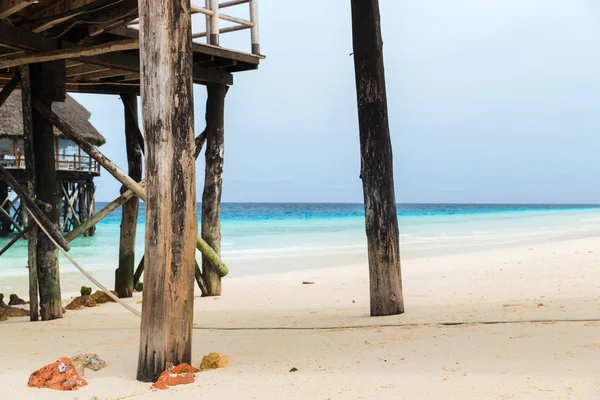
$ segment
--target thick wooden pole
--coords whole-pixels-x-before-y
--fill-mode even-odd
[[[213,84],[207,84],[206,122],[205,181],[202,201],[201,236],[216,253],[220,255],[221,238],[220,209],[222,190],[222,183],[224,148],[224,115],[225,97],[228,89],[227,85]],[[221,275],[204,255],[202,261],[202,272],[207,291],[207,296],[220,296],[222,291]]]
[[[36,189],[35,184],[35,154],[33,140],[33,123],[30,80],[29,65],[20,66],[23,124],[24,138],[24,149],[26,173],[27,183],[26,187],[27,193],[31,198],[35,198]],[[30,311],[30,321],[37,321],[39,316],[38,288],[37,257],[37,242],[38,228],[36,223],[30,217],[28,222],[30,231],[28,235],[28,261],[29,283]]]
[[[55,159],[55,141],[52,123],[34,109],[32,114],[33,140],[35,158],[37,198],[51,205],[52,209],[47,215],[51,222],[58,226],[60,216],[58,188]],[[40,313],[43,320],[62,318],[62,310],[58,258],[58,252],[48,237],[41,230],[38,234],[37,249],[37,262],[40,302]],[[30,71],[32,103],[37,101],[50,108],[53,101],[65,101],[65,61],[56,62],[31,65]]]
[[[8,185],[4,182],[0,182],[0,208],[4,211],[8,210],[8,201],[6,201],[8,197]],[[1,227],[0,232],[0,236],[6,236],[10,233],[10,229],[11,223],[9,218],[7,218],[5,213],[0,211],[0,221]]]
[[[140,342],[137,377],[141,381],[153,381],[165,370],[167,361],[176,365],[183,362],[191,363],[194,287],[195,244],[197,233],[193,114],[193,101],[190,0],[139,0],[140,31],[141,92],[146,140],[146,209],[145,272]]]
[[[404,312],[399,247],[399,235],[394,187],[392,150],[388,120],[379,7],[378,0],[351,0],[354,60],[355,68],[361,151],[361,176],[363,185],[370,282],[370,293],[371,315],[376,316],[399,314]]]
[[[124,204],[122,208],[122,217],[120,231],[119,266],[116,271],[115,288],[120,298],[132,297],[134,288],[135,241],[138,215],[139,200],[137,197],[133,197]],[[138,127],[137,96],[132,94],[122,94],[121,98],[123,102],[125,110],[125,130],[128,167],[129,176],[137,182],[140,182],[142,178],[142,150],[134,127]],[[123,186],[121,192],[123,193],[128,190]]]

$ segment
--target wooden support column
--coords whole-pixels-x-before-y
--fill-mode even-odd
[[[120,298],[128,297],[132,297],[134,288],[135,248],[135,241],[138,216],[139,198],[133,197],[126,202],[122,207],[122,218],[120,230],[119,265],[116,271],[115,284],[115,288]],[[142,178],[142,151],[135,127],[138,127],[137,96],[132,94],[120,94],[124,105],[126,146],[128,163],[128,175],[137,182],[140,182]],[[124,185],[121,190],[121,194],[128,190]]]
[[[361,177],[363,185],[370,282],[370,302],[371,316],[380,316],[404,313],[399,246],[399,236],[394,187],[392,150],[388,120],[379,7],[378,0],[351,0],[354,59],[359,122],[361,157]]]
[[[87,205],[88,219],[92,219],[95,215],[95,186],[93,182],[89,182],[87,185],[86,195]],[[86,236],[95,236],[96,227],[93,223],[86,232]]]
[[[201,236],[216,253],[220,255],[221,240],[220,207],[222,191],[222,179],[224,156],[224,113],[225,97],[228,90],[227,85],[215,84],[207,84],[207,90],[206,121],[205,182],[202,200]],[[207,291],[207,296],[220,296],[222,291],[221,276],[209,260],[203,255],[202,262],[202,272]]]
[[[86,182],[77,182],[78,192],[78,205],[77,210],[79,217],[80,225],[86,221],[88,217],[88,210],[86,198],[86,192],[85,188],[86,186]]]
[[[34,109],[32,115],[33,139],[36,174],[36,184],[37,198],[51,205],[52,209],[47,215],[51,222],[58,226],[60,215],[60,201],[56,171],[54,147],[55,143],[52,124]],[[37,262],[40,302],[40,313],[43,320],[62,318],[61,292],[59,277],[58,252],[50,240],[43,232],[39,231],[37,245]],[[65,61],[57,61],[52,63],[34,64],[30,66],[31,92],[32,102],[38,101],[50,108],[53,101],[65,101]]]
[[[8,185],[4,182],[0,182],[0,207],[1,207],[8,212],[9,209],[7,205],[8,203],[7,199],[8,197]],[[0,212],[0,221],[1,227],[0,232],[0,236],[8,236],[10,232],[10,227],[11,223],[9,218],[7,218],[4,212]]]
[[[30,80],[30,70],[29,65],[20,66],[23,123],[24,139],[24,148],[26,175],[27,181],[26,187],[27,193],[31,198],[35,198],[36,188],[35,179],[36,175],[35,164],[35,153],[33,139],[33,123]],[[28,235],[28,261],[29,283],[30,311],[30,321],[37,321],[39,317],[38,287],[39,285],[37,267],[37,243],[38,227],[31,217],[28,217],[28,223],[30,231]]]
[[[140,31],[141,88],[146,144],[146,207],[145,274],[137,380],[154,382],[169,362],[175,365],[183,362],[191,363],[194,292],[194,270],[197,221],[195,187],[191,22],[190,0],[139,0]]]

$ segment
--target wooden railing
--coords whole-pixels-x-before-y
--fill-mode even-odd
[[[226,33],[244,30],[250,30],[251,46],[251,52],[256,55],[260,55],[259,29],[258,20],[258,0],[204,0],[205,4],[204,7],[193,3],[199,3],[203,0],[193,0],[191,6],[191,14],[202,14],[206,16],[206,31],[191,34],[193,39],[206,38],[206,43],[210,45],[220,46],[219,36]],[[249,18],[245,19],[232,16],[221,12],[221,10],[239,5],[245,5],[248,9]],[[128,24],[129,28],[139,29],[139,19],[136,19]],[[226,21],[231,24],[224,27],[219,25],[221,20]]]
[[[74,171],[100,173],[100,166],[97,161],[87,155],[72,154],[68,155],[62,154],[55,154],[56,164],[56,170]],[[21,169],[25,169],[25,159],[22,153],[18,152],[0,152],[0,165],[6,168]]]

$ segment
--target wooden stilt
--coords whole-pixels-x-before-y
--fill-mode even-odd
[[[0,208],[3,211],[0,211],[0,236],[8,236],[10,232],[10,219],[6,217],[7,212],[2,212],[8,209],[7,205],[8,201],[8,185],[4,182],[0,182]]]
[[[120,298],[128,297],[132,297],[134,288],[135,241],[138,216],[139,198],[133,197],[126,202],[122,208],[122,217],[120,231],[119,264],[115,274],[115,288]],[[137,96],[129,94],[121,94],[121,98],[123,102],[125,110],[125,130],[129,177],[140,183],[142,178],[142,151],[138,137],[139,131],[138,124],[137,101]],[[127,190],[124,186],[120,191],[124,192]]]
[[[87,196],[88,215],[88,219],[92,219],[95,215],[95,186],[93,182],[89,182],[87,186],[87,193],[86,198]],[[94,236],[96,229],[95,223],[91,225],[87,231],[87,236]]]
[[[34,109],[32,115],[33,139],[35,157],[37,198],[53,206],[47,216],[53,224],[59,224],[59,199],[54,148],[55,143],[52,123]],[[39,232],[37,244],[37,262],[40,302],[40,313],[43,320],[62,318],[62,309],[58,259],[58,254],[56,248],[43,232]],[[52,101],[65,101],[65,61],[58,61],[41,64],[33,64],[30,68],[31,90],[32,103],[39,102],[50,109]]]
[[[189,0],[139,0],[140,31],[141,87],[144,121],[147,189],[146,212],[145,272],[137,379],[141,381],[153,381],[164,371],[167,363],[191,362],[194,286],[195,244],[197,233],[195,178],[191,36],[191,13]]]
[[[206,109],[206,148],[205,155],[206,161],[205,182],[202,200],[202,227],[201,236],[216,253],[220,255],[221,239],[220,208],[222,189],[222,182],[224,147],[224,113],[225,97],[228,89],[227,85],[213,84],[207,84],[208,95]],[[207,290],[207,296],[220,296],[222,291],[221,276],[210,261],[203,256],[202,265],[202,273]]]
[[[30,76],[29,65],[24,65],[20,67],[21,85],[22,108],[24,135],[24,149],[26,173],[27,183],[26,187],[27,193],[31,198],[35,198],[36,189],[35,180],[36,171],[35,168],[35,154],[33,140],[33,124],[31,97]],[[38,228],[36,223],[30,217],[28,223],[30,231],[28,235],[28,261],[29,283],[30,311],[30,321],[37,321],[39,317],[38,287],[37,256],[37,244]]]
[[[88,216],[85,185],[85,182],[78,182],[77,184],[79,196],[78,194],[78,204],[77,211],[80,224],[84,223]]]
[[[370,282],[370,294],[371,316],[399,314],[404,312],[400,264],[398,224],[394,188],[392,150],[389,130],[379,8],[378,0],[351,0],[354,59],[359,121],[361,156],[361,176],[363,185]]]
[[[0,256],[10,249],[15,243],[28,233],[31,229],[31,227],[28,227],[22,231],[18,234],[12,238],[10,242],[0,250]]]

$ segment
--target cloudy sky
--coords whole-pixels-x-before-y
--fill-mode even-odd
[[[583,202],[600,203],[600,3],[591,0],[380,0],[391,132],[395,164],[395,185],[398,202]],[[362,188],[358,175],[360,162],[353,68],[349,0],[330,0],[312,3],[275,0],[259,0],[262,51],[267,57],[257,71],[238,73],[227,97],[225,163],[223,202],[361,202]],[[92,122],[109,140],[102,150],[122,168],[126,168],[122,105],[117,96],[79,95],[75,96],[92,112]],[[119,184],[105,171],[98,181],[98,200],[110,200],[118,195]],[[196,133],[204,129],[205,88],[195,87]],[[222,38],[223,45],[247,49],[249,40],[244,32]],[[198,192],[201,197],[204,166],[202,155],[198,163]]]

